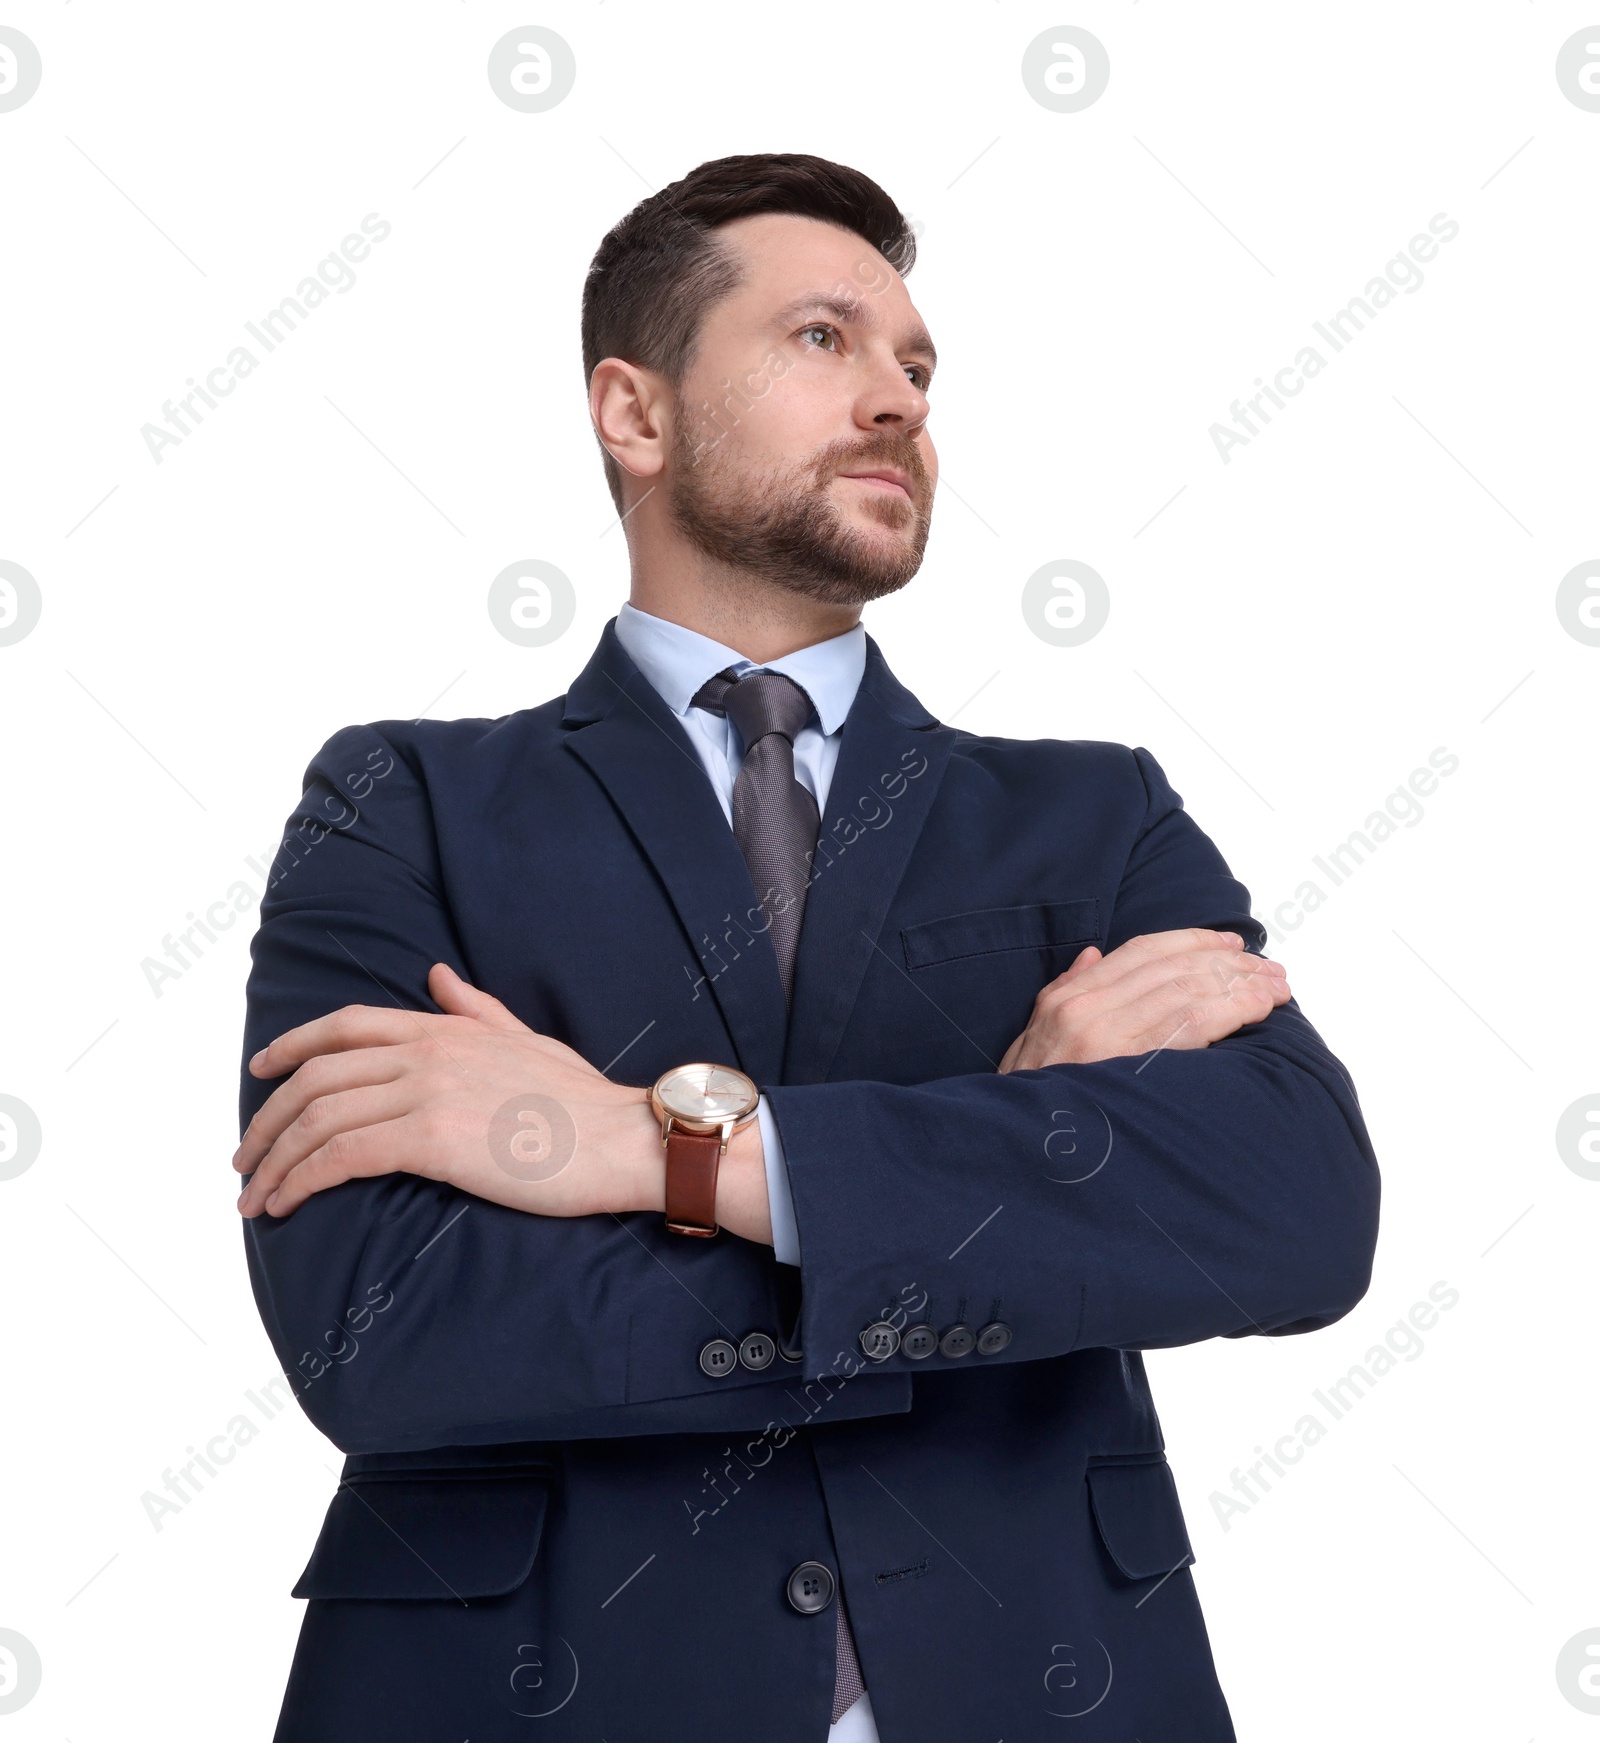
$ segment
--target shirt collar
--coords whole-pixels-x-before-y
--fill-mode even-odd
[[[687,714],[694,696],[709,677],[729,668],[739,676],[757,665],[737,651],[685,627],[622,604],[616,620],[616,634],[625,651],[671,709],[681,717]],[[829,736],[841,729],[860,685],[866,662],[866,631],[860,623],[845,633],[762,664],[759,669],[781,672],[805,690],[816,710],[822,732]]]

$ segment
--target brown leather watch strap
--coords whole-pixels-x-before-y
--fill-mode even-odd
[[[721,1133],[697,1134],[671,1127],[666,1138],[665,1213],[667,1228],[675,1233],[709,1237],[719,1232],[715,1217],[716,1184],[722,1147]]]

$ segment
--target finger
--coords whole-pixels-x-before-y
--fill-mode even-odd
[[[1278,978],[1266,973],[1225,977],[1203,973],[1159,978],[1130,1000],[1121,985],[1110,994],[1071,1002],[1061,1020],[1064,1027],[1056,1028],[1048,1022],[1040,1026],[1040,1043],[1051,1063],[1071,1057],[1099,1059],[1170,1049],[1203,1048],[1249,1022],[1260,1020],[1283,998]]]
[[[429,971],[428,992],[447,1014],[472,1018],[503,1032],[531,1033],[527,1026],[512,1014],[501,1001],[473,986],[447,964],[440,962]]]
[[[1182,950],[1169,956],[1150,960],[1127,977],[1122,984],[1124,988],[1143,990],[1165,973],[1174,984],[1181,983],[1195,991],[1207,992],[1261,977],[1265,985],[1280,979],[1283,974],[1281,966],[1242,949],[1233,949],[1224,946]]]
[[[1104,1059],[1171,1047],[1196,1049],[1263,1017],[1290,997],[1281,965],[1220,945],[1216,948],[1181,949],[1175,955],[1153,959],[1117,975],[1114,951],[1100,966],[1114,975],[1108,982],[1086,970],[1081,983],[1063,995],[1054,981],[1038,998],[1033,1019],[1008,1058],[1010,1070],[1035,1069],[1076,1059]]]
[[[1090,991],[1103,992],[1144,965],[1148,952],[1129,954],[1127,945],[1107,954],[1096,946],[1086,946],[1065,971],[1043,987],[1036,997],[1036,1011],[1047,1010],[1052,1003],[1059,1003],[1066,996],[1075,997]]]
[[[243,1216],[255,1217],[291,1171],[339,1135],[349,1136],[366,1128],[401,1118],[416,1105],[415,1088],[400,1081],[317,1097],[284,1130],[259,1163],[237,1202]]]
[[[1108,953],[1101,953],[1095,946],[1095,958],[1083,969],[1084,985],[1073,990],[1102,989],[1161,962],[1187,958],[1197,952],[1218,953],[1233,957],[1243,951],[1243,940],[1236,933],[1200,928],[1186,928],[1159,933],[1138,935]],[[1066,982],[1063,975],[1048,990],[1055,990]],[[1147,975],[1138,985],[1149,985]],[[1075,961],[1069,974],[1079,966]]]
[[[1238,985],[1248,984],[1258,990],[1269,990],[1287,987],[1287,974],[1283,965],[1248,953],[1225,957],[1220,963],[1214,959],[1206,964],[1206,970],[1213,978],[1219,991]]]
[[[1240,977],[1223,988],[1198,995],[1171,985],[1155,990],[1121,1014],[1128,1033],[1142,1043],[1140,1050],[1204,1048],[1253,1022],[1263,1020],[1280,1000],[1275,976]]]
[[[407,1010],[351,1005],[285,1032],[260,1051],[249,1061],[252,1075],[263,1078],[283,1076],[314,1056],[354,1049],[397,1044],[432,1036],[437,1029],[448,1034],[448,1023]]]
[[[1234,968],[1239,972],[1266,976],[1257,983],[1258,988],[1272,991],[1275,1004],[1285,1003],[1291,995],[1288,984],[1287,969],[1283,963],[1247,952],[1242,957],[1235,959]]]
[[[1244,940],[1238,933],[1227,930],[1192,927],[1140,935],[1128,940],[1107,955],[1107,962],[1120,960],[1132,966],[1156,957],[1189,950],[1219,948],[1237,952],[1244,949]]]
[[[1220,935],[1200,934],[1214,940],[1208,944],[1179,943],[1163,954],[1146,953],[1119,962],[1120,950],[1112,952],[1071,986],[1054,983],[1039,1000],[1048,1014],[1049,1007],[1078,999],[1089,999],[1089,1010],[1098,1017],[1124,1009],[1164,987],[1178,987],[1181,992],[1202,997],[1238,978],[1259,975],[1271,976],[1275,966],[1260,958],[1215,942]],[[1189,934],[1168,934],[1168,938],[1187,940]]]
[[[322,1055],[307,1061],[272,1092],[250,1121],[232,1161],[236,1171],[252,1173],[285,1129],[317,1098],[361,1087],[391,1082],[403,1074],[416,1055],[398,1046]]]
[[[1090,945],[1084,948],[1066,970],[1045,984],[1036,996],[1035,1004],[1037,1008],[1045,1002],[1045,995],[1053,993],[1081,974],[1086,969],[1093,966],[1103,960],[1103,954],[1098,947]]]
[[[276,1219],[290,1215],[311,1196],[347,1180],[403,1172],[438,1178],[438,1159],[414,1114],[336,1135],[293,1168],[261,1208]]]

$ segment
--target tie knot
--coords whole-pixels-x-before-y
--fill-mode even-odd
[[[737,727],[747,752],[761,739],[773,733],[780,734],[791,743],[813,715],[813,706],[806,691],[782,673],[757,670],[732,680],[726,672],[709,680],[693,698],[694,705],[725,714]]]

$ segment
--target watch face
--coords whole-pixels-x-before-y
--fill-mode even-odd
[[[679,1120],[715,1124],[743,1118],[754,1110],[759,1099],[758,1087],[744,1074],[730,1067],[696,1063],[679,1067],[663,1076],[656,1086],[656,1095],[665,1110]]]

